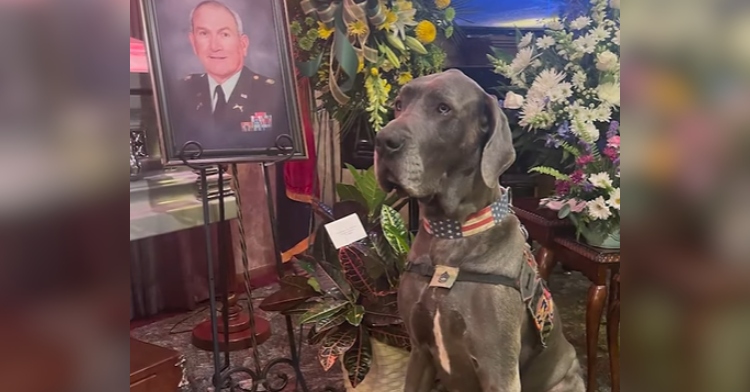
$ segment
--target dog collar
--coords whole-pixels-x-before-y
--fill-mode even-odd
[[[428,233],[438,238],[453,239],[461,238],[477,234],[485,231],[499,224],[507,216],[511,213],[510,204],[510,190],[501,188],[502,192],[501,197],[490,205],[475,213],[469,216],[463,224],[457,220],[448,219],[440,220],[423,219],[423,225]]]

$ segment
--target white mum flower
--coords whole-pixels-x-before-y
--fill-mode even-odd
[[[607,105],[600,105],[596,110],[595,108],[594,120],[592,121],[599,122],[610,122],[612,113],[611,107]]]
[[[549,99],[553,102],[560,102],[564,101],[570,97],[574,93],[572,92],[571,83],[563,82],[558,85],[554,88],[549,91],[547,95]]]
[[[536,40],[536,46],[541,49],[544,50],[553,46],[556,42],[554,38],[550,36],[546,35]]]
[[[608,173],[604,172],[599,173],[590,175],[588,179],[594,186],[603,189],[607,189],[612,187],[612,181]]]
[[[597,42],[600,42],[609,38],[610,34],[610,32],[600,25],[591,31],[591,34]]]
[[[525,127],[531,125],[533,119],[538,116],[542,113],[545,105],[543,101],[536,99],[528,99],[531,97],[527,97],[519,116],[519,125]]]
[[[585,72],[581,71],[578,71],[573,75],[572,80],[573,86],[578,87],[576,88],[582,89],[584,88],[587,80],[587,76]]]
[[[519,41],[518,46],[519,49],[524,48],[530,45],[532,41],[534,36],[533,33],[527,33],[527,34],[523,36],[521,40]]]
[[[532,62],[533,51],[529,46],[524,48],[520,49],[516,56],[511,63],[509,67],[510,69],[511,75],[519,74],[525,70]]]
[[[620,193],[620,188],[616,188],[610,193],[610,197],[608,201],[607,199],[607,204],[611,207],[619,211],[620,209],[620,200],[621,198]]]
[[[596,66],[597,69],[604,72],[611,71],[615,71],[619,66],[619,60],[618,56],[614,53],[607,50],[597,55]]]
[[[563,29],[564,27],[562,23],[558,20],[557,19],[549,22],[546,26],[548,29],[558,31]]]
[[[620,105],[620,83],[605,83],[598,86],[596,91],[599,100],[604,103],[619,107]]]
[[[588,214],[592,219],[599,220],[605,220],[609,218],[612,214],[603,197],[599,195],[599,197],[593,200],[587,202],[587,210]]]
[[[578,30],[582,29],[586,27],[591,23],[591,19],[589,17],[585,16],[581,16],[577,18],[572,22],[571,21],[570,27],[574,30]]]
[[[580,37],[573,41],[573,47],[579,52],[591,54],[595,52],[597,42],[591,34],[589,34]]]

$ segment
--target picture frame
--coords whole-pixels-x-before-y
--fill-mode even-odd
[[[158,124],[162,162],[164,166],[250,162],[273,162],[284,158],[293,160],[308,158],[301,117],[289,28],[289,18],[285,0],[140,0],[148,61]]]

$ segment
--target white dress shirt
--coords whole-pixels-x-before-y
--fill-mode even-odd
[[[231,95],[237,84],[242,71],[242,69],[221,84],[221,86],[226,100],[228,100]],[[208,78],[209,86],[209,90],[211,95],[212,113],[215,109],[218,97],[216,93],[216,86],[219,85],[210,75]]]

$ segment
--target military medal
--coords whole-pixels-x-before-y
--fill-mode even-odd
[[[435,269],[432,279],[429,285],[430,287],[434,287],[451,288],[455,282],[459,273],[459,269],[453,267],[438,265]]]

